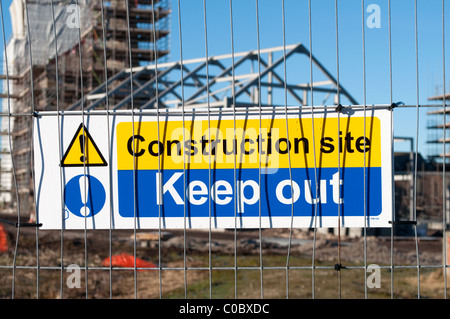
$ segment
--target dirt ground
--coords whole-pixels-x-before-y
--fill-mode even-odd
[[[4,224],[4,228],[8,235],[8,251],[0,254],[0,298],[10,298],[14,287],[14,295],[21,298],[37,298],[37,273],[39,273],[39,298],[60,298],[62,289],[64,298],[84,298],[87,290],[89,298],[109,298],[110,294],[115,298],[134,298],[134,291],[139,291],[139,298],[159,298],[161,293],[165,296],[186,286],[194,285],[208,279],[209,274],[208,270],[209,264],[216,268],[233,266],[234,255],[241,262],[241,266],[259,266],[258,260],[262,255],[264,267],[286,267],[287,257],[292,258],[291,266],[310,266],[313,261],[325,266],[333,266],[340,260],[342,266],[372,264],[402,266],[411,266],[442,265],[442,235],[419,237],[416,245],[415,237],[394,237],[392,242],[390,236],[374,236],[358,237],[338,236],[307,230],[293,230],[273,229],[236,231],[232,230],[213,231],[167,230],[161,231],[161,241],[158,240],[159,232],[137,231],[135,236],[134,231],[105,230],[87,231],[37,231],[33,228],[21,228],[18,238],[15,226]],[[124,253],[158,265],[159,256],[163,270],[140,271],[126,270],[115,268],[110,275],[109,269],[101,269],[103,261],[112,256]],[[83,267],[87,264],[89,272],[81,271],[82,285],[80,289],[68,289],[65,282],[71,273],[61,271],[61,262],[66,266],[73,264]],[[431,286],[442,287],[443,277],[435,272],[422,282]],[[413,288],[416,284],[413,277],[410,284]],[[140,234],[146,235],[146,240],[141,239]],[[245,255],[253,258],[246,262]],[[17,243],[17,253],[14,261],[14,254]],[[185,268],[189,269],[189,276],[186,275]]]

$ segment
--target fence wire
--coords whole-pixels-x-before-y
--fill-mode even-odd
[[[413,54],[414,88],[409,87],[402,103],[396,101],[394,91],[402,80],[395,81],[395,47],[393,23],[397,17],[399,1],[282,1],[271,2],[260,0],[242,2],[232,1],[133,1],[104,1],[25,1],[22,6],[12,1],[24,13],[22,21],[8,16],[8,10],[0,3],[4,54],[1,122],[2,138],[2,185],[8,175],[12,183],[5,191],[2,218],[7,240],[15,244],[0,254],[1,298],[99,298],[148,298],[147,286],[157,286],[152,298],[164,298],[172,293],[185,298],[245,297],[249,295],[262,298],[331,297],[369,298],[424,297],[447,298],[447,248],[448,203],[446,106],[446,1],[432,1],[433,6],[441,5],[433,19],[441,24],[441,36],[420,28],[429,21],[421,18],[419,5],[424,6],[425,1],[415,0],[408,3],[413,9]],[[165,244],[168,231],[161,223],[162,211],[158,205],[159,228],[150,244],[153,250],[145,250],[140,235],[147,234],[139,227],[137,202],[134,198],[134,226],[128,232],[115,229],[111,220],[107,232],[89,229],[86,216],[84,230],[76,231],[62,229],[57,233],[42,229],[37,208],[33,140],[35,118],[53,116],[58,124],[58,155],[63,158],[61,123],[68,117],[78,117],[84,128],[90,116],[106,117],[105,135],[111,140],[110,117],[116,115],[116,106],[121,105],[120,112],[131,116],[133,133],[141,110],[149,107],[157,122],[157,140],[160,141],[160,128],[166,107],[181,115],[184,137],[186,118],[206,113],[209,135],[205,138],[212,144],[212,118],[222,100],[233,119],[233,130],[237,130],[237,116],[251,111],[257,116],[261,135],[263,115],[277,111],[284,115],[287,141],[289,137],[288,115],[308,111],[311,115],[312,139],[316,140],[315,115],[325,110],[337,110],[337,137],[341,131],[339,124],[342,108],[363,109],[365,124],[368,111],[390,109],[392,125],[391,140],[393,146],[397,130],[396,114],[410,116],[416,127],[408,129],[414,142],[413,160],[406,170],[394,168],[398,160],[393,149],[392,176],[409,175],[411,184],[396,181],[392,194],[393,200],[391,227],[382,235],[367,225],[366,138],[368,133],[364,124],[363,228],[358,240],[348,239],[349,230],[341,227],[342,205],[338,199],[336,228],[322,230],[317,222],[319,205],[314,204],[313,227],[299,230],[294,227],[294,189],[290,148],[287,155],[290,186],[290,227],[268,231],[262,225],[263,202],[259,200],[259,227],[250,230],[253,258],[248,262],[242,239],[247,233],[238,228],[238,160],[235,152],[233,166],[233,204],[235,227],[219,232],[214,229],[211,197],[208,201],[209,226],[204,233],[189,230],[187,208],[184,204],[184,228],[172,231],[182,240],[177,250]],[[442,105],[423,101],[422,93],[421,41],[431,40],[441,45],[442,89]],[[427,175],[419,165],[424,165],[419,151],[423,142],[423,110],[439,110],[442,115],[441,135],[442,155],[431,162],[435,171]],[[63,24],[59,18],[70,8],[79,8],[85,5],[91,9],[93,27],[79,26],[71,48],[62,55],[58,45]],[[48,65],[32,63],[40,48],[35,47],[33,24],[29,19],[29,10],[40,10],[50,17],[48,39]],[[379,9],[384,39],[378,38],[378,48],[387,49],[387,60],[373,61],[375,54],[367,52],[367,32],[378,32],[368,25],[369,5]],[[388,89],[374,104],[369,101],[368,89],[375,84],[368,71],[369,61],[387,69]],[[382,247],[389,247],[389,261],[376,265],[384,277],[382,293],[366,284],[373,270],[369,260]],[[289,65],[292,34],[301,31],[304,37],[298,51],[308,59],[300,68]],[[20,41],[8,40],[7,25],[11,19],[24,28],[23,51],[11,47]],[[84,287],[69,288],[67,282],[75,263],[84,274]],[[361,77],[350,84],[362,89],[360,105],[342,85],[350,74]],[[118,266],[112,261],[116,249],[128,250],[133,257],[131,264]],[[265,243],[278,233],[288,240],[281,252],[275,253]],[[67,181],[61,164],[58,185],[59,193],[53,197],[65,207],[64,187]],[[354,246],[363,245],[355,261],[348,261],[343,253],[351,240]],[[359,65],[344,46],[353,41],[361,43]],[[319,12],[328,12],[334,30],[322,30]],[[258,143],[258,185],[263,184],[262,143]],[[320,194],[318,170],[320,165],[313,147],[315,193]],[[183,203],[187,201],[186,176],[190,169],[183,153]],[[413,188],[408,198],[413,203],[410,212],[399,197],[410,184]],[[396,264],[395,260],[398,249],[405,247],[409,263]],[[422,223],[437,224],[432,235],[423,236],[419,228]],[[214,248],[222,235],[231,246],[224,254]],[[214,170],[209,152],[207,189],[212,190]],[[271,52],[261,43],[274,43],[273,38],[281,39],[281,47]],[[295,242],[306,238],[311,248],[304,255]],[[349,31],[349,25],[359,26],[361,38],[357,41]],[[156,260],[153,268],[139,264],[139,257]],[[83,165],[84,174],[82,190],[86,199],[88,167]],[[319,31],[334,37],[334,43],[323,44]],[[17,129],[21,119],[27,131],[21,142]],[[133,194],[137,194],[136,163],[133,159]],[[47,83],[45,99],[38,93],[44,75]],[[238,68],[250,61],[250,74],[237,73]],[[336,95],[331,106],[316,101],[328,98],[331,93]],[[278,69],[271,68],[274,53],[280,53]],[[303,71],[308,85],[294,84]],[[342,176],[343,164],[337,151],[338,177]],[[402,291],[405,282],[416,292],[404,295]],[[20,163],[19,152],[29,158],[25,167]],[[409,236],[399,236],[399,229],[411,229]],[[220,82],[229,82],[230,86],[212,90]],[[207,238],[201,246],[191,246],[203,236]],[[18,177],[28,175],[24,190]],[[282,91],[278,100],[273,102],[275,88]],[[107,159],[112,161],[113,155],[109,142]],[[158,148],[158,173],[163,170]],[[323,89],[321,81],[334,86],[329,90]],[[110,168],[108,184],[112,184],[114,173]],[[60,211],[63,226],[67,211]],[[174,62],[166,62],[169,54],[175,56]],[[245,103],[241,102],[241,93],[250,99]],[[7,173],[4,169],[10,158],[11,167]],[[327,64],[335,65],[335,70],[324,69]],[[76,18],[83,22],[84,9]],[[219,10],[223,20],[214,21]],[[439,208],[428,208],[440,200]],[[213,73],[216,66],[220,68],[218,77]],[[148,48],[138,40],[145,37]],[[109,187],[111,206],[114,194]],[[323,259],[322,251],[328,251],[329,256]],[[97,249],[97,241],[107,243]],[[326,60],[318,64],[319,55]],[[102,265],[99,255],[107,259]],[[259,275],[242,275],[250,271]],[[71,93],[70,80],[76,93]],[[351,23],[343,23],[351,15]],[[166,46],[170,38],[172,50]],[[222,61],[218,53],[227,55]],[[434,58],[425,56],[425,63]],[[163,190],[158,192],[162,203]],[[421,256],[430,257],[422,263]],[[253,47],[247,51],[235,49]]]

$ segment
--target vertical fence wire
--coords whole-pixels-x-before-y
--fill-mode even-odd
[[[180,0],[177,0],[178,10],[178,20],[179,42],[180,66],[181,101],[182,123],[182,132],[183,134],[182,139],[184,144],[185,138],[185,103],[184,90],[185,92],[184,83],[184,77],[183,54],[183,50],[181,16],[181,7]],[[187,299],[187,250],[186,244],[187,232],[186,197],[186,172],[185,174],[186,166],[186,159],[183,151],[183,214],[184,218],[183,239],[184,244],[183,245],[183,256],[184,278],[184,295]]]
[[[9,74],[8,55],[6,51],[5,52],[6,75],[7,87],[7,95],[8,117],[8,141],[10,150],[12,150],[11,117],[10,84],[9,80],[10,78]],[[12,282],[12,288],[11,297],[14,298],[15,296],[15,287],[16,267],[18,247],[18,243],[20,232],[19,226],[16,231],[16,241],[14,251],[13,263],[12,268],[13,277]],[[20,211],[19,195],[17,183],[16,171],[14,163],[13,155],[11,151],[12,170],[14,183],[15,187],[17,204],[17,223],[20,224],[21,210]],[[3,8],[0,2],[0,11],[3,43],[3,45],[6,49],[6,39],[4,21]]]
[[[310,183],[308,191],[305,188],[305,192],[310,192],[310,196],[312,200],[314,207],[314,211],[313,222],[314,228],[313,240],[312,263],[311,269],[312,271],[312,298],[315,299],[315,291],[316,257],[317,226],[317,220],[318,204],[320,199],[319,188],[317,179],[318,175],[317,171],[316,152],[316,147],[313,147],[314,176],[315,188],[314,199]],[[308,3],[309,40],[309,55],[310,87],[311,101],[310,105],[311,113],[311,122],[312,140],[315,141],[314,104],[314,93],[313,70],[313,60],[312,29],[312,7],[311,0],[309,0]]]
[[[293,232],[294,210],[294,190],[292,174],[291,154],[288,151],[288,160],[289,176],[291,203],[290,207],[291,211],[290,225],[289,230],[289,238],[287,251],[286,262],[286,298],[289,299],[289,269],[291,253],[291,249]],[[287,98],[287,76],[286,53],[286,34],[285,11],[285,2],[286,1],[282,0],[282,17],[283,51],[283,58],[284,88],[284,105],[285,115],[286,137],[289,142],[289,128]],[[289,145],[288,147],[289,151],[290,149]]]
[[[109,87],[108,66],[107,61],[106,42],[105,18],[104,5],[103,0],[101,0],[101,4],[100,8],[101,12],[102,34],[103,55],[104,57],[103,64],[104,62],[105,84],[105,105],[107,113],[106,116],[106,126],[108,141],[107,139],[108,148],[107,146],[108,159],[110,163],[112,158],[111,145],[110,122],[110,118]],[[108,169],[108,173],[110,206],[109,228],[108,232],[109,246],[108,245],[109,251],[109,298],[112,299],[113,297],[112,280],[112,233],[113,223],[112,225],[113,217],[113,202],[112,179],[112,169],[111,164]]]
[[[338,298],[341,299],[342,297],[342,293],[341,254],[341,188],[340,184],[341,176],[341,164],[340,157],[341,147],[339,144],[337,154],[338,164],[338,201],[337,206],[338,214],[337,223],[338,235],[337,260],[338,292]],[[339,30],[338,7],[338,2],[339,1],[335,0],[335,27],[336,49],[336,80],[337,100],[338,108],[341,104],[340,93],[340,79],[339,56]],[[337,137],[340,133],[340,110],[338,110],[337,115]]]
[[[418,237],[417,230],[416,207],[416,191],[417,169],[418,139],[419,141],[419,67],[418,34],[418,21],[417,4],[417,0],[415,0],[414,7],[414,22],[415,26],[414,30],[415,38],[415,47],[416,87],[416,98],[417,102],[416,109],[416,133],[415,140],[416,140],[414,168],[413,189],[414,189],[413,198],[413,203],[414,201],[412,216],[414,223],[414,234],[416,251],[417,271],[418,287],[417,298],[420,298],[420,263],[419,254]]]
[[[133,229],[133,259],[134,267],[133,271],[134,281],[134,296],[136,300],[138,296],[137,293],[137,251],[137,215],[138,209],[136,200],[137,198],[137,181],[136,177],[137,173],[136,163],[135,136],[134,138],[135,133],[134,94],[133,71],[133,67],[132,50],[130,24],[130,17],[129,0],[126,0],[127,30],[128,48],[130,71],[130,88],[131,100],[130,98],[131,106],[132,119],[133,153],[133,195],[134,193],[133,200],[134,213],[133,222],[134,222]]]
[[[54,6],[53,2],[50,2],[51,6],[50,6],[52,18],[52,22],[53,34],[55,46],[54,45],[55,53],[55,71],[56,93],[56,105],[57,115],[56,119],[57,123],[58,145],[58,150],[59,158],[62,158],[62,137],[61,130],[60,111],[59,88],[59,73],[58,44],[56,30],[55,15],[54,10]],[[60,265],[61,263],[60,272],[60,298],[63,299],[64,265],[64,253],[63,249],[64,239],[64,223],[65,217],[64,190],[64,180],[63,176],[64,172],[62,167],[60,165],[59,170],[60,195],[61,207],[61,220],[60,243]],[[37,210],[37,217],[39,213]]]
[[[237,257],[237,214],[238,210],[237,189],[237,145],[233,155],[233,197],[234,201],[233,205],[234,213],[234,232],[233,236],[234,248],[234,298],[237,299]],[[236,133],[236,105],[235,82],[235,63],[234,40],[233,17],[233,11],[232,0],[229,0],[230,26],[230,32],[231,66],[232,71],[231,88],[232,102],[233,124],[233,139],[235,139]]]
[[[262,235],[262,225],[261,218],[262,220],[261,203],[261,176],[262,172],[261,163],[261,151],[262,143],[259,143],[258,156],[258,199],[259,229],[258,228],[259,243],[260,275],[260,284],[261,298],[264,299],[263,274],[263,268]],[[261,137],[262,119],[261,91],[261,61],[260,54],[261,56],[260,47],[260,35],[259,12],[259,2],[260,1],[256,0],[256,26],[257,48],[258,79],[257,95],[258,103],[259,129],[259,134]]]
[[[443,190],[442,188],[443,196],[443,205],[442,212],[443,216],[442,223],[443,231],[442,229],[443,260],[444,282],[444,297],[447,298],[447,261],[446,257],[447,253],[447,240],[446,235],[447,231],[446,222],[446,213],[447,209],[446,194],[447,187],[446,182],[446,166],[447,162],[446,157],[447,156],[446,151],[446,85],[445,62],[445,9],[444,0],[442,0],[442,47],[443,87],[443,119],[444,123],[443,128],[443,173],[442,177],[443,181]]]
[[[79,4],[78,0],[76,0],[76,18],[81,27],[78,28],[78,52],[79,56],[80,78],[80,85],[81,107],[81,116],[82,128],[81,132],[83,139],[84,146],[86,142],[86,137],[85,126],[86,128],[85,119],[84,86],[84,82],[83,75],[84,77],[83,66],[82,42],[81,25],[81,13],[79,9]],[[88,254],[87,225],[87,221],[88,209],[87,205],[84,205],[84,257],[85,269],[85,297],[87,300],[89,296],[88,289],[88,281],[89,277],[88,270]],[[87,194],[88,188],[88,184],[87,174],[88,172],[85,160],[83,162],[83,181],[82,198],[88,198]]]
[[[393,200],[392,207],[392,226],[390,230],[390,296],[392,300],[394,297],[394,240],[395,218],[395,182],[392,182],[392,196]],[[392,37],[391,4],[391,0],[388,0],[388,39],[389,61],[389,95],[390,105],[394,104],[393,103],[393,96],[392,73]],[[395,140],[394,139],[394,129],[393,131],[394,116],[392,110],[390,119],[391,123],[391,141]],[[394,143],[392,143],[391,151],[392,153],[391,160],[393,164],[394,161]],[[392,165],[391,173],[394,177],[394,165]]]
[[[209,218],[208,239],[208,263],[209,285],[209,296],[212,300],[212,223],[211,200],[211,195],[208,198],[208,214]],[[209,92],[209,66],[208,43],[207,20],[206,0],[203,0],[204,31],[205,49],[205,58],[206,80],[206,84],[207,92]],[[209,147],[208,158],[208,189],[212,190],[211,185],[211,154],[213,151],[211,144],[211,118],[210,101],[210,97],[208,93],[207,98],[207,111],[208,133],[208,143]],[[217,195],[215,189],[214,191],[214,199]],[[217,134],[215,138],[217,139]],[[219,127],[216,128],[219,130]]]
[[[34,114],[35,110],[34,92],[33,73],[32,45],[31,44],[31,36],[29,24],[28,5],[29,4],[25,3],[25,10],[27,25],[27,40],[29,44],[28,50],[30,65],[30,77],[31,99],[30,105],[31,107],[30,114]],[[36,298],[39,298],[39,281],[40,277],[39,266],[39,228],[35,228],[36,248],[36,294]],[[33,120],[31,117],[30,124],[30,130],[29,135],[30,145],[30,154],[29,152],[30,160],[30,169],[31,179],[34,186],[34,176],[33,169],[31,169],[33,161],[33,144],[30,142],[33,141]],[[33,192],[33,203],[36,203],[35,198],[35,192]],[[20,229],[20,223],[19,225]]]
[[[158,56],[156,36],[155,7],[154,0],[152,0],[152,17],[153,29],[154,47],[153,51],[155,64],[155,81],[156,111],[157,133],[157,140],[160,141],[160,108],[159,102],[158,61]],[[162,299],[162,283],[161,246],[162,231],[161,218],[162,218],[161,211],[161,205],[158,205],[158,268],[159,290],[159,298]],[[157,184],[159,197],[158,199],[161,204],[162,202],[162,183],[161,185],[162,179],[159,179]],[[161,177],[161,151],[158,146],[158,173]]]
[[[361,16],[362,34],[362,56],[363,86],[363,103],[364,113],[363,117],[364,143],[364,153],[363,160],[364,164],[363,169],[364,169],[363,180],[363,185],[364,189],[363,194],[363,205],[364,219],[363,221],[364,225],[363,229],[364,247],[364,291],[365,299],[369,298],[368,297],[368,288],[366,283],[367,277],[367,223],[368,218],[367,213],[367,197],[366,190],[367,192],[366,169],[366,117],[367,119],[366,111],[367,107],[366,100],[367,96],[366,95],[366,51],[365,28],[365,5],[364,0],[362,0],[361,6],[362,12]]]

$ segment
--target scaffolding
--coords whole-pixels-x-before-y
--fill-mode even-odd
[[[428,134],[428,141],[427,141],[430,146],[429,154],[429,158],[438,161],[442,163],[445,157],[446,164],[450,155],[448,149],[448,145],[450,145],[450,123],[447,118],[450,114],[450,110],[449,108],[436,105],[436,109],[427,112],[428,118],[427,122]],[[427,100],[434,101],[445,101],[450,100],[450,94],[443,95],[439,95],[431,97]],[[443,151],[445,146],[445,152]]]
[[[13,157],[14,169],[17,189],[10,183],[3,184],[1,200],[7,198],[10,202],[3,205],[1,212],[14,212],[17,204],[16,197],[20,202],[21,211],[32,217],[34,211],[32,179],[32,142],[31,121],[33,112],[45,111],[66,110],[75,102],[104,82],[108,77],[113,78],[125,68],[146,66],[156,60],[165,62],[170,50],[168,37],[170,33],[169,19],[171,10],[169,0],[147,1],[139,0],[129,1],[128,8],[125,1],[117,0],[104,1],[100,0],[67,1],[29,0],[25,1],[15,0],[10,7],[13,34],[8,43],[5,53],[8,58],[8,73],[5,68],[2,76],[3,88],[0,98],[3,98],[3,113],[29,115],[2,117],[2,135],[1,180],[11,179],[12,163],[6,159]],[[71,27],[68,23],[75,11],[68,8],[79,8],[78,27]],[[11,135],[12,143],[12,156],[10,147],[4,147]],[[158,48],[156,56],[154,52],[155,42]],[[5,83],[9,78],[9,92]],[[10,135],[7,127],[11,128]],[[148,81],[152,74],[148,74]],[[3,194],[10,192],[8,196]]]

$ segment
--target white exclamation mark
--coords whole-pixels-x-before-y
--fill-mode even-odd
[[[89,192],[89,183],[86,177],[87,176],[84,176],[79,178],[79,183],[81,196],[81,200],[83,205],[80,210],[80,214],[85,216],[89,216],[90,212],[90,211],[89,207],[86,206],[87,202],[87,195]]]

